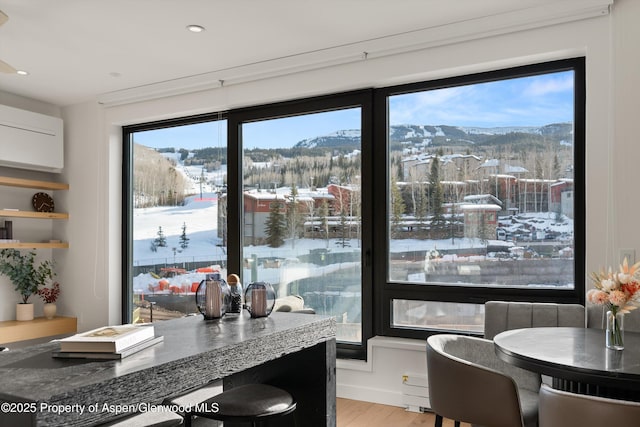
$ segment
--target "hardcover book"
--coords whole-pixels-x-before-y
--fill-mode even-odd
[[[118,360],[131,355],[163,341],[163,336],[158,336],[143,341],[137,344],[128,347],[123,350],[115,352],[92,352],[58,351],[53,351],[51,355],[55,358],[75,358],[86,359],[109,360]]]
[[[109,326],[99,328],[69,337],[60,340],[60,351],[65,352],[86,352],[109,353],[117,353],[151,338],[155,337],[155,333],[153,325],[129,325]]]

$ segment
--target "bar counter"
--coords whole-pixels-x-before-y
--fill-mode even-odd
[[[213,380],[222,380],[225,389],[252,382],[262,382],[282,387],[292,393],[298,402],[295,418],[304,424],[335,426],[335,320],[330,317],[306,314],[274,312],[267,318],[252,319],[244,312],[239,316],[226,316],[222,319],[206,321],[200,316],[191,316],[154,323],[156,334],[164,336],[164,341],[121,360],[90,361],[79,359],[54,359],[50,354],[60,346],[54,342],[0,353],[0,402],[4,408],[0,413],[0,425],[75,426],[94,425],[117,417],[116,410],[123,408],[152,408],[165,398],[204,385]],[[7,402],[24,403],[29,405],[6,405]],[[68,409],[63,414],[59,409]]]

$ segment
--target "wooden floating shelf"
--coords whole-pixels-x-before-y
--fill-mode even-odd
[[[45,212],[19,211],[12,210],[8,210],[0,209],[0,217],[26,218],[43,219],[69,219],[69,213]]]
[[[0,243],[0,249],[12,248],[17,249],[45,249],[49,248],[56,249],[69,249],[69,243],[65,242],[50,243],[48,242],[33,243],[23,242],[17,243]]]
[[[77,318],[73,317],[67,317],[57,316],[52,319],[46,319],[42,317],[38,317],[31,321],[4,321],[0,322],[0,343],[5,344],[20,341],[40,338],[64,334],[75,334],[77,331]]]
[[[65,183],[52,182],[46,181],[33,180],[16,178],[8,177],[4,177],[0,176],[0,185],[7,186],[25,188],[41,189],[46,190],[69,190],[69,185]]]

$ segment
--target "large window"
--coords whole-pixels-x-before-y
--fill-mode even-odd
[[[338,320],[337,340],[358,344],[362,342],[361,325],[362,242],[361,181],[362,176],[361,107],[252,122],[242,124],[243,168],[243,276],[252,281],[267,281],[275,287],[279,298],[291,295],[301,296],[304,306],[318,313],[332,315]]]
[[[483,303],[491,299],[584,303],[584,59],[572,59],[452,78],[278,103],[125,128],[123,276],[124,321],[168,318],[194,312],[193,289],[208,271],[240,274],[243,285],[262,280],[274,285],[280,302],[336,317],[339,356],[364,357],[367,339],[376,334],[419,338],[442,329],[482,335]]]
[[[230,141],[237,141],[237,162],[240,166],[236,174],[230,174],[227,206],[230,218],[237,216],[231,212],[237,210],[240,221],[234,229],[242,238],[229,245],[229,253],[240,253],[240,269],[245,282],[266,281],[275,287],[278,298],[301,297],[305,308],[320,314],[333,316],[337,323],[337,338],[340,353],[355,356],[363,355],[367,337],[371,336],[371,265],[370,261],[371,219],[370,151],[371,147],[371,91],[365,91],[264,106],[229,112]]]
[[[583,80],[581,61],[564,61],[540,65],[392,88],[379,95],[379,119],[385,123],[387,187],[385,278],[386,300],[389,310],[385,329],[457,330],[482,334],[484,317],[482,302],[489,298],[579,300],[584,290],[576,260],[581,258],[583,213],[580,203],[584,189],[581,155],[584,149]]]
[[[218,271],[226,275],[227,260],[226,247],[226,218],[219,214],[219,201],[226,193],[227,148],[226,137],[226,120],[218,116],[202,120],[173,123],[150,124],[129,130],[127,141],[130,170],[127,190],[129,207],[127,221],[130,225],[129,267],[126,315],[132,322],[147,322],[179,317],[196,311],[194,291],[207,272]]]

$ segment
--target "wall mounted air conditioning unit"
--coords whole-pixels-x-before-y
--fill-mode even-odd
[[[63,136],[63,123],[62,119],[32,112],[11,107],[0,105],[0,166],[49,172],[61,172],[64,165]]]

